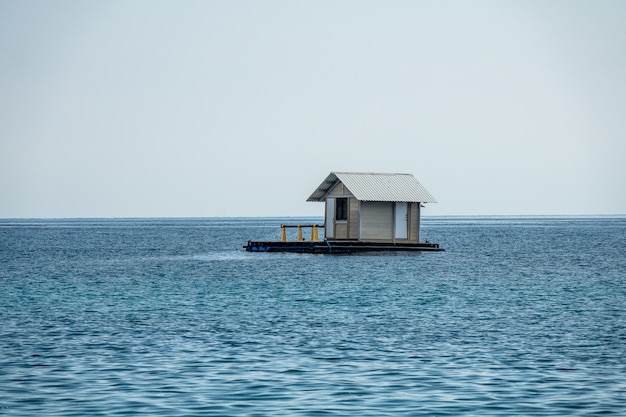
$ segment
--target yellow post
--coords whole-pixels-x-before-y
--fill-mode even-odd
[[[286,230],[285,226],[281,224],[281,242],[285,242],[287,241],[286,234]]]
[[[312,242],[316,242],[319,240],[318,235],[318,230],[317,225],[313,225],[312,227],[311,236],[311,240]]]
[[[297,241],[301,242],[302,241],[303,241],[302,231],[302,227],[299,225],[298,224],[297,235]]]

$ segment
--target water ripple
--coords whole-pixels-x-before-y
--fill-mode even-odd
[[[240,243],[276,229],[273,220],[231,222],[202,220],[97,222],[24,222],[0,228],[0,414],[10,416],[126,416],[130,415],[327,416],[472,416],[623,415],[626,403],[626,261],[621,249],[626,246],[626,222],[620,219],[460,219],[424,221],[424,232],[431,241],[445,242],[446,253],[336,257],[245,253]]]

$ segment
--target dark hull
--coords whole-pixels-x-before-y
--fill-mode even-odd
[[[405,252],[428,251],[444,251],[435,243],[388,243],[374,242],[352,241],[325,241],[321,242],[301,241],[303,242],[293,241],[284,242],[278,241],[248,241],[244,249],[249,252],[279,252],[302,253],[325,254],[337,254],[367,252],[394,252],[401,251]]]

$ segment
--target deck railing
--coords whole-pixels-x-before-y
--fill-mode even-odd
[[[289,225],[281,224],[281,242],[287,242],[287,237],[286,228],[297,228],[297,236],[296,240],[302,242],[300,241],[304,241],[303,235],[302,228],[311,228],[311,237],[310,241],[315,242],[319,242],[318,228],[323,228],[325,225],[319,225],[315,224],[309,225]]]

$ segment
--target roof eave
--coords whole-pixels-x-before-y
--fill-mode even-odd
[[[332,171],[326,178],[306,200],[308,202],[324,202],[328,194],[336,185],[339,181],[338,177]]]

